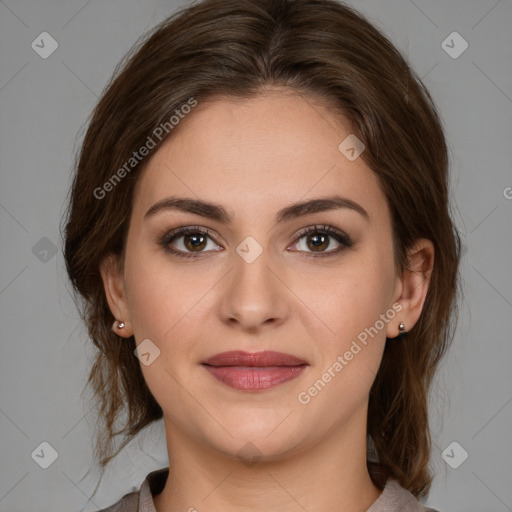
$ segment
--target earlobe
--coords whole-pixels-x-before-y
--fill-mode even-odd
[[[130,337],[133,333],[131,326],[123,280],[123,274],[119,266],[118,258],[114,254],[109,254],[104,258],[100,264],[100,272],[102,279],[105,293],[108,304],[113,316],[116,318],[112,326],[112,330],[121,337]]]
[[[408,252],[408,266],[404,270],[400,279],[401,289],[400,295],[397,300],[402,306],[396,327],[390,326],[391,331],[387,337],[394,338],[405,331],[409,331],[417,322],[421,314],[428,290],[434,262],[434,245],[429,239],[418,239],[413,246]],[[402,324],[408,328],[400,329],[398,324]]]

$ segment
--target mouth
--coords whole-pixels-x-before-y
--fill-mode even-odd
[[[226,385],[238,390],[254,391],[267,389],[292,380],[300,376],[309,364],[305,361],[289,354],[271,351],[251,353],[240,351],[231,351],[217,354],[209,358],[202,363],[203,367],[215,378]]]

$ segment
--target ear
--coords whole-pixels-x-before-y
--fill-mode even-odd
[[[108,304],[111,311],[116,320],[113,326],[113,331],[120,336],[128,338],[133,335],[133,331],[124,286],[124,278],[118,256],[109,253],[100,263],[100,272],[102,279]],[[125,323],[125,328],[117,328],[117,321]]]
[[[394,294],[395,298],[394,303],[398,303],[403,307],[396,316],[396,322],[388,324],[387,337],[392,338],[398,336],[400,333],[398,326],[402,321],[405,326],[405,332],[409,331],[416,323],[420,316],[427,293],[434,262],[434,246],[431,240],[425,239],[418,239],[413,246],[408,252],[408,268],[404,269],[402,275],[397,278],[397,286]]]

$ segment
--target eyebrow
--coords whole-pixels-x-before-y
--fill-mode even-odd
[[[164,211],[175,210],[199,215],[228,225],[232,220],[232,216],[227,212],[225,208],[218,204],[202,200],[182,197],[170,196],[159,201],[149,208],[143,218],[146,219]],[[332,210],[346,208],[358,212],[367,220],[369,220],[369,215],[365,209],[357,203],[347,198],[337,195],[331,195],[333,196],[323,197],[296,203],[288,206],[278,211],[275,217],[276,222],[280,222],[289,220],[310,214]]]

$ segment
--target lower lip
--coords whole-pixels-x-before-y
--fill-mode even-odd
[[[296,378],[305,370],[306,365],[297,366],[265,367],[220,366],[215,366],[203,365],[215,378],[234,389],[251,391],[268,389]]]

